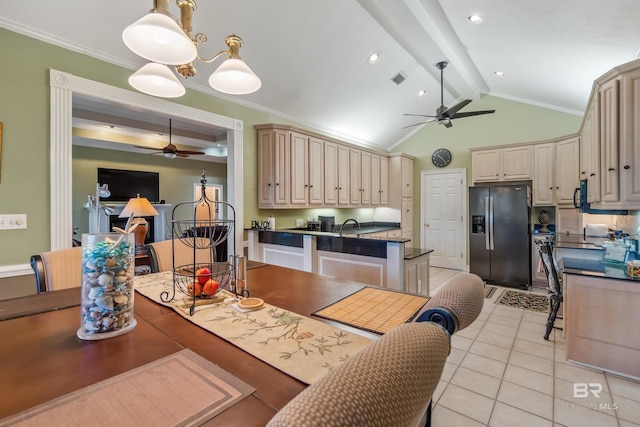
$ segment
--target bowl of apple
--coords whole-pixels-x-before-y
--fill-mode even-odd
[[[233,269],[231,263],[219,262],[213,262],[211,263],[200,263],[179,267],[175,269],[174,280],[177,286],[180,290],[184,294],[201,298],[213,298],[220,290],[229,288],[232,278],[232,273]]]

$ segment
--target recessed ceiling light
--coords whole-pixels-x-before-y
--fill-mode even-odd
[[[380,58],[380,54],[379,52],[375,52],[371,54],[370,54],[368,58],[368,62],[372,64],[377,62]]]
[[[426,92],[425,90],[421,90],[418,92],[418,96],[422,97],[423,96],[427,93]]]
[[[504,77],[505,75],[505,73],[500,71],[496,71],[495,74],[496,76],[500,77]]]
[[[478,24],[483,22],[483,20],[479,15],[475,14],[470,16],[469,15],[468,19],[471,23]]]

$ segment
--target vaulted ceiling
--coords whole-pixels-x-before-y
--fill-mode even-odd
[[[260,91],[242,96],[221,95],[208,85],[208,78],[222,60],[209,64],[195,62],[198,74],[184,84],[191,88],[273,113],[334,136],[387,150],[422,126],[403,128],[416,122],[416,118],[402,115],[408,113],[433,115],[440,104],[440,73],[435,64],[441,60],[450,63],[444,72],[444,104],[449,107],[464,99],[476,100],[488,94],[580,115],[584,111],[594,79],[615,66],[635,59],[640,45],[640,2],[636,0],[543,0],[532,1],[470,0],[199,0],[193,19],[193,30],[207,35],[209,41],[201,47],[201,55],[208,58],[225,48],[224,37],[235,33],[243,38],[242,58],[263,81]],[[147,62],[127,49],[122,40],[122,30],[152,9],[153,0],[111,0],[105,3],[82,0],[25,0],[0,2],[0,26],[136,70]],[[190,146],[197,146],[196,140],[207,135],[205,146],[216,146],[217,130],[186,127],[193,132]],[[453,126],[472,126],[479,116],[455,120]],[[78,124],[100,120],[87,112],[78,114]],[[380,60],[372,65],[367,59],[372,52],[380,52]],[[180,12],[172,0],[169,9],[176,19]],[[484,21],[472,24],[468,18],[476,13]],[[460,111],[475,110],[473,101]],[[102,112],[118,117],[116,109]],[[101,109],[87,103],[87,111]],[[404,80],[399,84],[393,81],[399,74]],[[210,155],[223,156],[222,151]]]

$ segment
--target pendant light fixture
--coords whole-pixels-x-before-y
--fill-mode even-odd
[[[129,82],[136,90],[159,97],[179,97],[185,93],[184,86],[166,65],[176,65],[176,72],[186,78],[193,77],[197,72],[192,63],[196,58],[208,64],[225,54],[227,58],[209,78],[209,83],[214,89],[227,94],[239,95],[253,93],[261,87],[261,81],[257,76],[242,60],[239,54],[239,49],[243,43],[242,39],[234,34],[224,39],[229,49],[221,51],[210,59],[203,59],[197,51],[198,45],[207,41],[207,36],[201,33],[192,36],[192,16],[197,7],[195,0],[175,0],[180,9],[180,23],[175,23],[168,10],[169,0],[154,0],[154,7],[149,14],[127,27],[123,32],[123,41],[133,52],[151,62],[140,69],[129,78]]]

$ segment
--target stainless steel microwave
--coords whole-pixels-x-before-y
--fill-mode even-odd
[[[598,214],[619,215],[628,215],[628,210],[619,210],[599,209],[591,208],[590,204],[587,200],[587,180],[580,180],[580,186],[574,190],[574,195],[573,200],[575,208],[579,208],[580,213]]]

